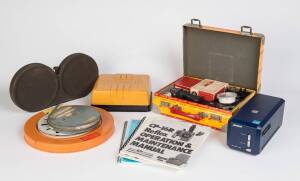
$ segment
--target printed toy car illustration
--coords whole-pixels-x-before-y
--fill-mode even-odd
[[[187,77],[184,77],[175,82],[175,88],[180,88],[185,90],[191,93],[191,94],[199,96],[203,98],[204,100],[209,101],[213,101],[216,99],[216,95],[225,91],[225,90],[229,85],[230,84],[214,80],[207,79],[203,79],[203,80]]]

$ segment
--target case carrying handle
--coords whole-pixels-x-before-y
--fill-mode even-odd
[[[180,106],[173,106],[170,108],[170,112],[174,114],[180,115],[185,117],[199,121],[203,119],[203,117],[198,114],[194,114],[183,112]]]
[[[250,35],[254,34],[252,32],[252,28],[253,27],[249,26],[243,25],[245,26],[241,26],[241,33],[243,34]]]
[[[191,24],[194,25],[198,25],[200,28],[202,26],[201,21],[198,19],[193,18],[192,20],[191,18]]]

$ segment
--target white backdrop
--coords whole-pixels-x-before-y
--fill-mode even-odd
[[[0,128],[0,172],[2,180],[56,180],[60,179],[77,181],[78,180],[124,179],[139,180],[158,180],[162,179],[175,180],[218,180],[222,179],[241,180],[281,180],[285,179],[294,180],[299,180],[300,146],[298,105],[300,89],[299,70],[300,15],[299,10],[299,4],[296,0],[274,1],[235,1],[231,0],[223,1],[209,0],[211,1],[191,0],[180,1],[170,0],[166,1],[160,0],[143,1],[133,0],[93,0],[53,0],[49,1],[33,0],[22,1],[10,0],[0,0],[0,103],[0,113],[1,117]],[[266,35],[262,80],[262,93],[285,98],[287,102],[283,126],[272,139],[259,156],[252,156],[231,150],[226,145],[226,134],[215,131],[196,156],[189,166],[182,172],[174,172],[168,170],[143,166],[137,167],[125,167],[116,165],[116,158],[123,121],[127,119],[141,117],[143,113],[114,113],[116,128],[115,133],[109,141],[102,145],[90,150],[78,153],[66,154],[50,154],[35,150],[24,143],[22,136],[23,124],[32,113],[27,113],[14,106],[10,99],[8,90],[10,80],[15,72],[23,65],[33,62],[40,62],[52,67],[58,65],[65,56],[75,52],[83,52],[93,57],[97,62],[101,73],[146,73],[151,75],[152,87],[153,92],[183,74],[182,59],[182,24],[189,22],[191,18],[201,18],[202,24],[239,30],[241,25],[251,25],[254,31],[262,33]],[[74,101],[79,104],[89,104],[89,97]]]

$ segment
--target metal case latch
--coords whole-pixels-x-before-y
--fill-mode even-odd
[[[198,19],[194,19],[196,18],[192,19],[191,20],[191,24],[194,25],[198,25],[200,28],[202,26],[201,21]]]
[[[250,26],[241,26],[241,34],[244,35],[251,36],[253,34],[252,31],[252,27]]]

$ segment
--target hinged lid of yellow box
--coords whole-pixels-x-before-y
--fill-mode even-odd
[[[264,35],[252,32],[252,28],[248,26],[242,26],[240,31],[236,31],[211,27],[201,25],[200,20],[192,18],[191,23],[183,25],[183,49],[184,71],[184,75],[200,78],[205,78],[217,80],[241,87],[256,90],[260,89],[261,79],[261,70],[262,58],[264,39]]]

